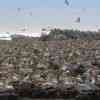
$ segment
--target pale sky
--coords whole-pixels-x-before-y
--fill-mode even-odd
[[[21,31],[25,26],[27,29],[26,33],[27,32],[35,32],[37,33],[41,31],[41,28],[45,28],[49,26],[52,28],[61,28],[72,29],[91,30],[95,30],[100,28],[100,0],[69,0],[69,6],[66,5],[64,0],[0,0],[0,32],[21,32]],[[79,17],[81,18],[81,22],[79,23],[75,23],[75,21],[77,17]],[[17,8],[21,8],[20,12],[19,10],[18,12]],[[29,13],[32,13],[32,16],[29,15]]]

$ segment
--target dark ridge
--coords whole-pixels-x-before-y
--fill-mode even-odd
[[[78,40],[76,39],[89,40],[100,40],[100,32],[97,32],[93,31],[95,32],[90,31],[86,31],[72,30],[64,29],[66,30],[58,29],[54,28],[56,29],[52,29],[50,32],[50,34],[41,36],[40,39],[41,40],[45,41],[48,40],[62,40],[71,39]]]

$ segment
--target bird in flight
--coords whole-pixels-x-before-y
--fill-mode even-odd
[[[78,23],[80,23],[80,17],[78,17],[75,22]]]
[[[34,14],[31,12],[28,14],[31,16]]]
[[[27,30],[28,29],[26,27],[19,30],[22,32],[28,31]]]
[[[21,10],[21,8],[17,8],[17,11],[20,12]]]
[[[69,1],[67,0],[65,0],[65,3],[68,7],[69,5]]]

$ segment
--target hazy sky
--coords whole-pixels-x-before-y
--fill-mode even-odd
[[[56,27],[59,28],[70,28],[87,30],[88,29],[95,30],[96,28],[100,28],[100,0],[69,0],[70,5],[68,7],[64,2],[66,1],[62,0],[0,0],[0,32],[7,32],[5,31],[12,32],[19,32],[25,27],[26,27],[28,32],[40,32],[41,28],[45,28],[49,26],[52,28]],[[80,16],[81,18],[81,23],[75,23],[76,18]],[[22,9],[18,12],[17,8],[21,8]],[[28,15],[32,12],[32,16]]]

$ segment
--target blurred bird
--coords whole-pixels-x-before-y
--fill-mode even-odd
[[[28,29],[24,28],[23,28],[19,31],[24,32]]]
[[[86,8],[82,8],[81,10],[82,12],[86,12]]]
[[[32,16],[33,15],[31,11],[29,14],[29,16]]]
[[[17,8],[17,11],[20,12],[21,10],[21,8]]]
[[[42,31],[46,31],[46,29],[44,28],[42,28]]]
[[[67,0],[65,0],[65,3],[68,7],[69,5],[69,1]]]
[[[96,28],[100,27],[98,26],[100,25],[96,25]]]
[[[80,23],[80,17],[78,17],[75,22],[78,23]]]

